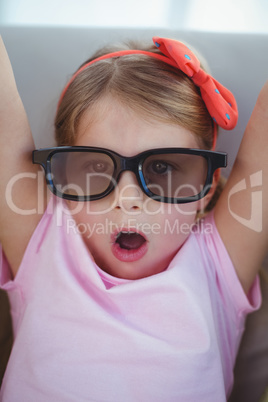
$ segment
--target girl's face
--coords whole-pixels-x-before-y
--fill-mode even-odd
[[[146,196],[140,188],[133,173],[129,171],[124,171],[121,176],[116,190],[101,200],[81,203],[69,202],[69,207],[73,214],[77,227],[96,262],[104,271],[116,277],[128,279],[138,279],[162,272],[167,268],[170,262],[192,231],[198,209],[204,208],[207,202],[206,198],[200,201],[186,204],[167,204],[155,201]],[[149,149],[168,147],[199,148],[197,140],[191,132],[179,126],[173,125],[151,119],[145,119],[111,97],[108,97],[97,105],[93,116],[92,111],[86,111],[81,119],[78,129],[75,145],[107,148],[124,156],[133,156]]]

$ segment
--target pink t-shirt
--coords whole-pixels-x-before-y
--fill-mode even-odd
[[[2,288],[7,290],[10,298],[15,337],[14,345],[3,382],[0,399],[4,402],[41,402],[84,401],[147,402],[198,401],[215,402],[225,401],[231,389],[233,380],[233,367],[244,324],[246,314],[259,307],[261,298],[258,277],[246,298],[229,257],[216,229],[212,213],[205,219],[206,229],[210,225],[212,232],[206,233],[200,224],[187,240],[170,264],[166,271],[143,279],[131,281],[114,278],[96,266],[80,235],[70,228],[71,215],[62,211],[62,202],[51,202],[31,239],[15,280],[11,279],[4,255],[0,252],[0,281]]]

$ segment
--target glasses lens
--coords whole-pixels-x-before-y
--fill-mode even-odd
[[[143,165],[143,174],[146,185],[153,194],[157,196],[172,198],[181,199],[198,195],[203,189],[206,181],[208,169],[207,161],[203,156],[191,154],[184,154],[172,153],[170,154],[162,154],[152,155],[146,158]]]
[[[114,170],[114,162],[110,157],[104,153],[96,152],[84,152],[80,151],[70,152],[59,152],[54,154],[51,159],[51,170],[53,183],[59,192],[66,195],[79,196],[95,196],[101,194],[107,190],[111,183]]]

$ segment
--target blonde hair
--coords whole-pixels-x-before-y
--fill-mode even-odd
[[[160,121],[176,124],[188,129],[196,135],[202,148],[208,149],[212,148],[213,134],[213,122],[200,95],[200,89],[182,71],[153,58],[140,54],[126,56],[108,59],[94,63],[79,74],[69,86],[59,106],[55,120],[55,138],[58,146],[74,144],[77,128],[84,111],[93,107],[96,103],[109,94],[113,96],[138,113]],[[157,49],[151,46],[144,46],[131,42],[125,46],[104,48],[84,63],[86,63],[104,54],[126,49],[136,49],[159,53]]]

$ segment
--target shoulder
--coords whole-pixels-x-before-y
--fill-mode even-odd
[[[45,240],[47,236],[49,229],[52,226],[53,216],[58,214],[55,204],[51,196],[51,199],[44,213],[40,215],[39,220],[32,229],[32,232],[27,240],[25,236],[20,242],[20,238],[16,239],[10,246],[12,254],[14,255],[14,259],[10,258],[9,248],[0,243],[0,285],[3,286],[17,276],[19,272],[23,271],[26,265],[28,271],[29,270],[33,261],[38,254],[39,249],[45,245]]]
[[[242,313],[246,314],[259,308],[261,301],[261,295],[258,276],[254,281],[247,295],[246,294],[240,282],[233,263],[228,251],[225,246],[217,227],[214,217],[214,211],[211,211],[207,216],[199,221],[194,230],[192,237],[193,237],[199,251],[203,269],[205,270],[210,281],[214,281],[209,286],[214,286],[219,295],[225,302],[228,298],[228,302],[234,306],[238,313]]]

